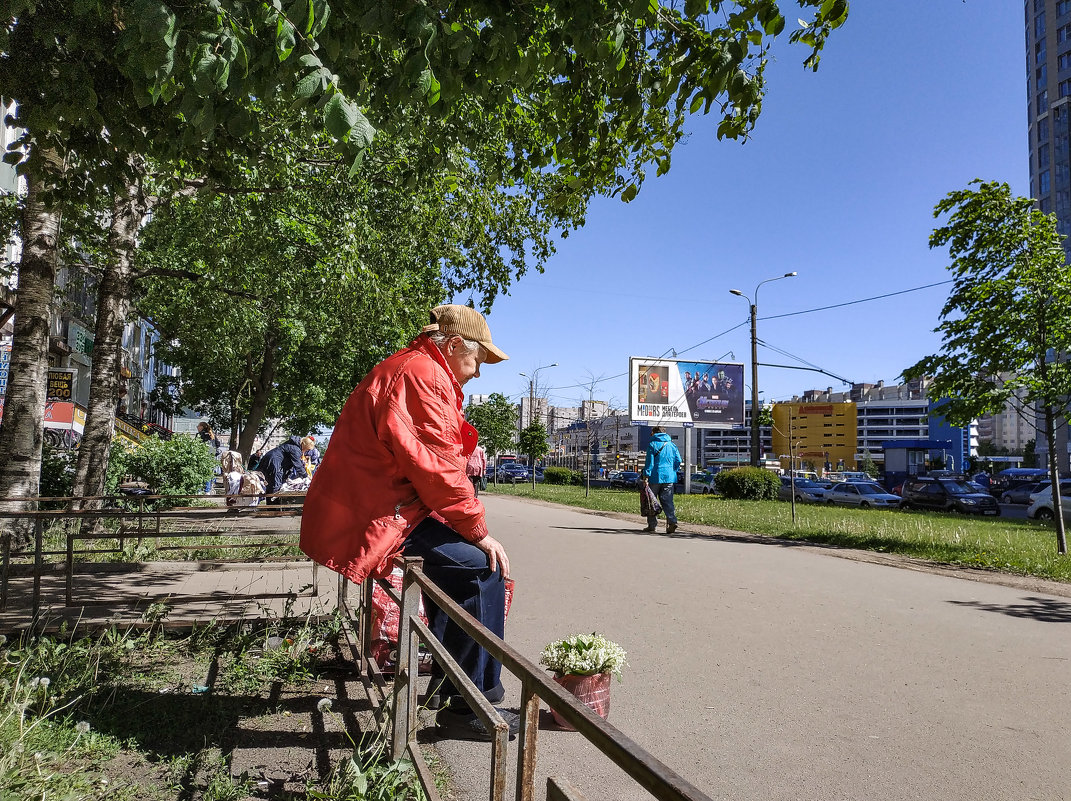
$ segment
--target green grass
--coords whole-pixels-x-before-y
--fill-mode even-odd
[[[1058,555],[1054,526],[1050,523],[973,517],[954,514],[849,509],[838,507],[797,504],[797,521],[793,524],[790,504],[778,501],[731,501],[708,495],[675,495],[676,512],[682,526],[692,523],[749,533],[850,548],[902,554],[939,563],[972,567],[1071,582],[1071,557]],[[639,500],[636,492],[593,488],[586,496],[584,487],[537,485],[533,493],[531,485],[514,485],[488,485],[488,492],[534,498],[600,511],[639,514]]]
[[[339,616],[322,620],[265,620],[253,625],[204,627],[180,638],[158,632],[122,633],[112,629],[96,637],[24,637],[10,642],[0,635],[0,799],[96,799],[112,801],[241,801],[256,791],[249,776],[233,776],[229,760],[238,730],[278,718],[281,692],[295,710],[303,707],[298,695],[318,696],[339,670],[332,660],[343,625]],[[382,738],[359,738],[348,757],[324,777],[311,773],[298,797],[312,799],[419,798],[411,765],[382,760]],[[318,741],[301,735],[312,750]]]

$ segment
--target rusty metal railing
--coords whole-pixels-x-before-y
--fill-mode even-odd
[[[46,571],[62,562],[65,579],[65,605],[74,605],[75,569],[79,559],[85,562],[93,557],[122,554],[129,539],[140,545],[144,539],[152,539],[157,552],[190,550],[190,545],[165,545],[168,540],[228,538],[234,541],[197,545],[198,550],[223,552],[254,548],[278,549],[296,545],[296,541],[279,541],[281,533],[274,531],[241,531],[212,527],[213,521],[233,520],[234,507],[198,507],[152,508],[155,501],[169,502],[206,497],[202,495],[145,495],[123,498],[123,502],[135,508],[83,508],[89,502],[116,500],[113,496],[78,497],[5,498],[0,501],[31,501],[35,507],[43,503],[57,503],[65,508],[0,511],[0,520],[21,520],[32,522],[32,541],[24,547],[14,547],[12,532],[6,529],[0,537],[0,612],[6,611],[14,561],[32,559],[29,565],[33,577],[32,613],[36,618],[41,608],[41,580]],[[242,518],[297,516],[301,513],[303,496],[285,497],[282,504],[241,508]],[[62,549],[48,550],[45,546],[46,528],[53,531],[62,523]],[[319,566],[313,562],[313,579],[309,594],[318,595]],[[75,547],[77,543],[98,543],[111,540],[118,542],[115,547]],[[196,527],[167,529],[168,524],[197,520]],[[116,530],[100,530],[96,524],[108,520],[117,523]]]
[[[429,799],[436,801],[439,797],[419,752],[415,737],[418,726],[417,686],[420,644],[430,651],[448,677],[493,736],[488,797],[492,801],[506,801],[508,725],[434,637],[418,615],[421,592],[521,682],[521,715],[518,741],[515,798],[519,801],[534,801],[540,702],[545,703],[658,801],[711,801],[709,797],[549,678],[544,671],[482,625],[424,574],[421,559],[399,557],[395,562],[405,570],[401,594],[384,581],[379,584],[401,608],[397,662],[391,687],[370,654],[372,580],[362,583],[360,606],[354,611],[347,594],[352,584],[340,575],[338,606],[357,624],[358,642],[354,645],[362,679],[379,714],[391,713],[393,759],[408,755],[416,767]],[[583,796],[565,780],[549,778],[546,797],[550,801],[583,801]],[[393,708],[386,702],[393,696]]]

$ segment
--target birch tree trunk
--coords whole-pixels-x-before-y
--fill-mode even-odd
[[[133,261],[137,231],[148,208],[148,202],[139,184],[128,179],[118,190],[113,202],[108,242],[108,259],[99,285],[89,402],[84,431],[78,454],[73,493],[74,497],[103,495],[114,428],[120,376],[122,335],[131,304],[133,289]]]
[[[46,403],[49,333],[58,262],[61,215],[59,208],[47,208],[40,198],[45,187],[40,177],[27,176],[27,195],[21,221],[22,255],[18,272],[18,288],[14,316],[14,330],[8,384],[0,430],[0,498],[24,498],[38,495],[43,438],[43,420]],[[12,535],[16,545],[25,545],[29,540],[33,523],[27,519],[0,519],[0,531],[5,537]],[[20,512],[37,508],[35,500],[0,501],[0,509],[7,512]]]

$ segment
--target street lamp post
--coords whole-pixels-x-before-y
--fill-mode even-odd
[[[750,449],[752,466],[756,467],[760,466],[761,443],[760,436],[759,403],[757,349],[757,302],[759,289],[763,284],[782,279],[796,276],[797,272],[793,271],[780,276],[764,280],[757,284],[752,297],[747,296],[739,290],[735,289],[729,290],[731,294],[742,297],[748,301],[750,309],[752,376],[751,436]]]
[[[523,372],[518,374],[529,379],[529,425],[531,427],[534,404],[535,383],[540,370],[558,366],[558,363],[551,364],[542,366],[535,368],[530,376]],[[531,477],[533,492],[535,488],[535,473],[534,456],[531,461],[530,468]]]

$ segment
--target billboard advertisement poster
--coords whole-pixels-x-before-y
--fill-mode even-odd
[[[630,422],[655,425],[731,428],[744,426],[744,365],[740,363],[703,362],[645,357],[630,357]]]

